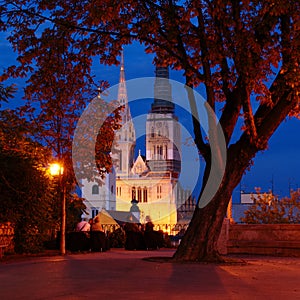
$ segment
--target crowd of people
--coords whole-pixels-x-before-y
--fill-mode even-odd
[[[99,215],[94,218],[86,219],[82,219],[76,226],[74,231],[67,234],[66,239],[66,245],[68,250],[73,251],[105,251],[109,249],[109,244],[108,239],[101,224]]]
[[[153,223],[149,221],[145,224],[140,224],[136,223],[131,220],[127,220],[117,231],[124,234],[124,248],[128,250],[135,250],[156,249],[160,248],[164,246],[164,235],[162,231],[155,231]],[[81,232],[85,233],[88,237],[90,241],[90,247],[92,251],[102,251],[109,248],[108,244],[112,237],[115,236],[113,232],[105,232],[105,231],[101,223],[100,217],[96,216],[94,219],[90,218],[89,220],[83,218],[76,226],[75,232]],[[121,243],[113,243],[119,245]],[[105,239],[105,242],[102,240]]]
[[[86,219],[82,219],[76,226],[76,230],[74,231],[81,232],[97,231],[101,231],[104,232],[103,228],[100,222],[100,218],[101,217],[97,216],[93,219],[94,218],[91,218],[87,221]]]

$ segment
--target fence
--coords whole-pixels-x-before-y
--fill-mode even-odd
[[[230,224],[229,219],[225,219],[219,239],[218,244],[218,249],[221,254],[256,254],[279,255],[287,255],[300,256],[300,224]],[[14,252],[14,247],[13,239],[14,235],[14,229],[11,223],[2,223],[0,226],[0,245],[6,245],[3,252]],[[158,224],[153,228],[156,230],[161,230],[168,233],[172,237],[178,238],[173,240],[175,247],[180,241],[181,235],[187,228],[189,224]],[[118,228],[119,226],[115,224],[107,224],[103,226],[106,232],[111,232]]]

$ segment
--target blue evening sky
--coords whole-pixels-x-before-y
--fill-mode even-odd
[[[235,202],[239,200],[239,194],[240,190],[247,192],[254,192],[256,187],[261,187],[262,191],[268,191],[272,189],[274,193],[280,196],[285,196],[289,194],[289,189],[295,189],[300,188],[300,140],[299,136],[300,130],[300,121],[296,119],[289,119],[282,123],[269,142],[269,149],[263,152],[258,153],[250,170],[244,176],[240,185],[236,190],[233,196]],[[138,44],[134,44],[125,47],[124,53],[125,61],[125,75],[127,80],[144,77],[151,77],[155,76],[152,62],[153,56],[144,53],[143,47]],[[95,60],[93,70],[98,80],[107,80],[111,86],[119,83],[119,66],[104,66]],[[0,34],[0,68],[2,69],[8,65],[13,64],[16,56],[12,51],[3,34]],[[2,109],[16,107],[21,103],[22,89],[24,86],[24,80],[16,80],[18,91],[14,99],[11,99],[8,104],[2,104]],[[143,113],[147,113],[150,109],[151,101],[145,101],[143,105],[138,107],[131,107],[133,117],[140,114],[142,109]],[[170,71],[170,77],[171,79],[184,83],[184,79],[180,72]],[[137,143],[137,149],[142,147],[142,138]],[[178,115],[180,122],[180,116],[185,119],[185,123],[190,121],[187,117]]]

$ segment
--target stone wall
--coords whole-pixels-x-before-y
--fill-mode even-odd
[[[226,245],[228,254],[237,254],[239,253],[250,254],[281,255],[300,256],[300,224],[230,224],[229,226]]]
[[[14,236],[14,229],[11,223],[9,222],[5,222],[7,223],[1,223],[0,226],[0,244],[8,245],[4,250],[4,252],[10,252],[10,253],[14,252],[14,244],[13,240]]]
[[[222,255],[226,255],[228,252],[227,246],[228,240],[229,231],[230,223],[230,219],[226,218],[225,218],[223,222],[223,223],[220,235],[218,241],[217,245],[219,253]]]

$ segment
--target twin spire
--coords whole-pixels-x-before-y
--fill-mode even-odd
[[[156,78],[154,88],[154,102],[151,107],[152,112],[163,113],[174,113],[174,104],[172,101],[172,96],[171,85],[169,82],[169,69],[166,67],[162,67],[156,66],[155,74]],[[121,106],[122,105],[128,106],[128,101],[126,85],[125,80],[124,55],[123,50],[121,53],[121,63],[119,84],[118,95],[118,100]]]
[[[152,105],[151,106],[151,112],[154,113],[174,113],[174,104],[172,101],[172,92],[171,85],[169,81],[169,71],[168,67],[162,67],[156,66],[156,68],[155,73],[156,77],[154,85],[154,101]]]
[[[125,80],[125,76],[124,59],[124,55],[122,50],[121,55],[121,62],[120,75],[118,93],[118,100],[120,103],[120,105],[124,105],[128,104],[127,92]]]
[[[120,76],[118,88],[118,99],[119,105],[123,106],[123,111],[121,112],[122,120],[122,124],[124,124],[131,120],[131,116],[130,109],[128,103],[128,98],[126,84],[125,76],[124,57],[123,50],[121,53],[121,59]]]

